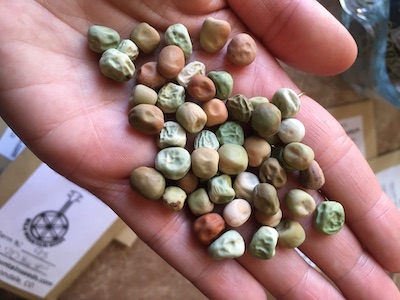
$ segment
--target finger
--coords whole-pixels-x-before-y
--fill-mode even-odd
[[[265,0],[261,1],[257,0],[244,1],[238,0],[228,0],[229,4],[239,17],[274,56],[297,69],[322,75],[331,75],[339,73],[348,68],[355,60],[357,53],[355,42],[347,31],[331,14],[316,1],[312,0],[280,1]]]
[[[317,159],[323,170],[326,178],[326,183],[322,190],[330,199],[339,201],[343,204],[346,214],[346,222],[361,242],[378,262],[389,271],[400,272],[400,213],[394,204],[383,192],[373,172],[360,152],[354,144],[347,136],[337,121],[316,103],[305,96],[302,100],[302,108],[298,116],[305,124],[307,131],[305,143],[312,145]]]
[[[267,299],[263,286],[246,270],[235,260],[229,259],[218,261],[213,260],[208,257],[206,249],[193,237],[192,226],[193,217],[189,212],[181,211],[180,213],[172,212],[161,205],[158,201],[152,202],[134,194],[127,185],[125,189],[126,193],[122,193],[120,197],[115,197],[113,203],[108,203],[127,223],[130,227],[135,228],[135,233],[178,271],[189,280],[207,296],[211,299]]]

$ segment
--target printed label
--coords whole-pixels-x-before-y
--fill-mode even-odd
[[[363,121],[363,117],[360,115],[352,117],[351,117],[338,120],[339,122],[342,126],[347,134],[353,141],[357,146],[363,155],[366,156],[366,148],[364,136]]]
[[[400,165],[397,165],[376,173],[377,178],[386,194],[391,198],[399,209],[400,209],[400,176],[399,178],[400,170]]]
[[[13,161],[17,158],[20,153],[24,150],[25,146],[15,133],[9,128],[7,127],[6,131],[4,133],[0,139],[0,155],[4,156],[8,159]]]
[[[101,201],[85,190],[79,187],[53,171],[43,163],[9,200],[0,208],[0,280],[27,292],[40,297],[45,297],[66,275],[118,218],[114,212]]]

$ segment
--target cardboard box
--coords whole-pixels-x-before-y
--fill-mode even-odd
[[[114,212],[98,199],[85,190],[75,185],[52,170],[26,149],[9,165],[0,176],[0,287],[28,299],[56,299],[85,269],[108,244],[117,237],[124,245],[131,246],[137,237]]]

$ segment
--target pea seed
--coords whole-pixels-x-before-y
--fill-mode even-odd
[[[236,175],[246,170],[248,166],[248,158],[247,153],[243,146],[235,144],[223,144],[218,150],[219,156],[220,158],[219,163],[219,167],[220,171],[226,174],[231,175]]]
[[[209,179],[217,174],[218,170],[219,156],[218,151],[213,149],[207,148],[199,148],[192,151],[191,155],[192,159],[192,171],[198,178],[203,179]]]
[[[275,255],[276,251],[276,247],[279,235],[276,229],[268,226],[261,226],[256,232],[253,236],[251,241],[249,245],[249,250],[252,255],[260,259],[270,259]]]
[[[239,173],[236,177],[233,186],[234,191],[235,189],[235,194],[237,198],[242,198],[246,200],[251,203],[252,201],[252,194],[254,187],[260,183],[259,178],[254,174],[250,172],[246,172]]]
[[[298,142],[293,142],[288,144],[283,148],[282,157],[285,163],[291,168],[295,170],[300,170],[298,171],[306,170],[311,164],[314,159],[314,151],[308,146],[302,143]]]
[[[213,177],[208,182],[208,187],[207,191],[211,201],[214,203],[219,204],[227,203],[233,200],[235,196],[235,192],[233,188],[232,187],[232,181],[230,176],[225,174],[222,175]]]
[[[271,184],[277,189],[283,188],[286,184],[287,180],[287,175],[284,169],[276,158],[272,157],[268,157],[261,165],[259,171],[259,177],[261,182],[265,182]]]
[[[228,121],[220,125],[216,131],[216,135],[220,144],[222,145],[225,144],[232,144],[243,145],[244,143],[244,131],[241,125],[233,121]]]
[[[281,121],[281,124],[278,132],[278,136],[283,143],[297,142],[301,142],[303,139],[305,135],[305,128],[302,122],[296,119],[292,118],[286,118]]]
[[[157,69],[157,63],[152,61],[151,62],[147,62],[142,65],[138,70],[136,76],[137,83],[139,83],[147,86],[153,89],[157,90],[167,83],[167,79],[160,74]]]
[[[280,205],[278,197],[276,188],[272,185],[268,183],[259,183],[254,189],[252,195],[252,202],[256,209],[266,215],[273,215],[277,213],[280,208]]]
[[[250,64],[255,60],[257,52],[257,46],[253,38],[248,34],[244,33],[240,33],[235,36],[229,43],[227,49],[227,55],[230,61],[236,65],[241,66],[246,66]]]
[[[188,198],[188,204],[191,211],[195,216],[203,215],[209,213],[213,211],[215,205],[214,204],[210,199],[205,188],[199,188],[191,193]]]
[[[136,191],[144,197],[150,200],[157,200],[161,198],[164,192],[166,183],[164,178],[162,174],[153,168],[142,166],[133,170],[130,175],[130,185],[133,190]]]
[[[256,136],[249,136],[244,140],[244,144],[243,145],[246,150],[247,154],[248,154],[249,164],[252,167],[259,167],[265,159],[267,159],[271,154],[271,147],[269,143],[264,139],[260,137]]]
[[[216,90],[214,83],[210,78],[206,76],[201,74],[197,74],[191,78],[188,84],[187,89],[188,94],[195,99],[202,102],[206,102],[210,100],[215,96]]]
[[[165,190],[162,197],[163,204],[171,210],[174,211],[181,211],[184,206],[187,195],[185,191],[180,188],[176,186],[170,186],[165,189]]]
[[[153,89],[142,84],[136,84],[132,90],[131,95],[129,101],[129,107],[131,108],[139,104],[148,104],[155,105],[157,101],[158,96],[156,91],[153,90]]]
[[[177,121],[190,133],[198,133],[203,129],[205,125],[207,120],[207,116],[202,108],[198,104],[191,102],[186,102],[180,105],[176,112],[175,116]]]
[[[343,228],[345,221],[345,214],[343,206],[339,202],[333,201],[324,201],[318,205],[316,215],[314,221],[315,228],[321,233],[329,235],[334,234],[338,232]]]
[[[157,68],[160,74],[166,78],[172,78],[176,77],[183,68],[185,64],[185,59],[184,54],[181,48],[175,45],[170,45],[164,47],[160,52],[158,56],[157,63]]]
[[[261,137],[266,138],[275,134],[278,133],[280,127],[281,121],[281,113],[279,109],[274,105],[270,103],[262,103],[257,106],[254,110],[252,114],[251,121],[251,126]]]
[[[206,67],[205,67],[204,63],[197,61],[193,61],[184,66],[177,76],[176,79],[178,83],[186,88],[187,88],[188,85],[190,81],[194,76],[199,74],[204,75],[205,75],[206,71]]]
[[[178,147],[168,147],[170,148],[165,148],[159,151],[160,152],[156,155],[155,164],[155,168],[163,174],[165,178],[173,180],[178,180],[185,176],[189,170],[191,166],[191,158],[190,154],[186,149]]]
[[[237,231],[233,230],[229,230],[223,234],[212,243],[208,247],[208,254],[211,258],[216,260],[228,258],[235,258],[239,257],[243,255],[245,250],[245,243],[243,238]]]
[[[234,227],[238,227],[242,225],[250,218],[251,212],[251,206],[248,201],[247,201],[243,199],[234,199],[225,206],[223,212],[223,217],[225,221],[229,226]]]
[[[250,120],[253,111],[253,107],[251,103],[245,96],[241,94],[237,94],[227,99],[226,104],[229,114],[230,117],[237,122],[246,123]]]
[[[128,115],[130,125],[136,130],[142,133],[147,134],[158,134],[162,129],[164,125],[164,115],[162,111],[157,107],[153,105],[149,104],[140,104],[133,107],[129,112],[129,117]]]
[[[294,117],[298,112],[300,109],[300,99],[297,94],[297,93],[292,90],[293,89],[285,88],[279,88],[274,94],[271,100],[272,103],[278,107],[282,114],[282,118]]]
[[[227,72],[225,71],[210,71],[207,76],[213,81],[216,88],[216,93],[215,97],[219,99],[224,100],[231,96],[233,88],[233,84],[234,84],[232,76]]]
[[[183,51],[186,58],[190,57],[192,50],[193,52],[191,39],[188,31],[186,27],[182,24],[181,25],[180,23],[169,26],[165,32],[164,38],[167,45],[176,45],[180,47]]]
[[[214,98],[209,101],[202,103],[202,107],[205,112],[207,116],[207,121],[206,126],[210,126],[219,125],[227,121],[228,117],[228,111],[226,106],[224,102],[219,99],[215,98]]]
[[[135,71],[135,67],[129,56],[113,48],[110,48],[103,52],[99,62],[100,72],[107,77],[119,82],[125,82],[132,79]]]
[[[256,97],[252,97],[249,99],[253,107],[254,108],[258,106],[259,104],[264,103],[269,103],[269,102],[268,98],[261,96],[254,96]]]
[[[256,209],[254,213],[255,217],[255,218],[259,223],[266,226],[275,227],[279,224],[282,218],[282,211],[280,208],[277,213],[273,215],[266,215]]]
[[[160,43],[161,39],[160,35],[157,30],[145,22],[141,22],[143,23],[140,23],[134,27],[130,34],[130,39],[139,47],[141,51],[145,53],[149,53],[156,49]]]
[[[139,53],[139,49],[135,43],[131,40],[127,39],[123,39],[119,44],[117,48],[117,50],[129,56],[129,58],[133,61],[138,57]]]
[[[88,45],[91,50],[98,53],[102,53],[107,50],[111,48],[116,48],[120,41],[120,36],[118,32],[111,28],[104,26],[96,25],[92,25],[89,29],[87,33]]]
[[[166,122],[165,122],[163,127],[158,137],[157,142],[157,146],[162,149],[163,148],[174,146],[179,147],[185,147],[187,140],[186,132],[180,124],[174,121],[168,121]]]
[[[197,188],[199,183],[199,180],[190,170],[186,175],[177,181],[177,184],[188,194],[192,193]]]
[[[181,86],[171,82],[169,82],[160,89],[158,93],[157,106],[165,113],[175,113],[179,106],[181,106],[185,101],[185,88]]]
[[[215,19],[209,16],[203,23],[200,33],[200,44],[203,49],[207,52],[211,53],[215,53],[219,51],[223,48],[227,41],[231,32],[231,27],[228,21]]]
[[[219,142],[216,135],[212,131],[208,130],[201,130],[197,135],[194,140],[194,147],[195,149],[202,148],[210,148],[216,150],[218,150],[220,146]]]
[[[302,218],[307,217],[313,213],[316,207],[316,203],[312,196],[308,193],[302,190],[298,189],[291,189],[286,195],[284,199],[287,207],[292,214],[297,217]]]
[[[276,230],[277,230],[279,234],[278,241],[278,245],[287,248],[295,248],[301,245],[305,240],[306,234],[303,228],[300,223],[294,220],[286,218],[283,218],[280,223],[276,226]]]
[[[323,172],[320,166],[317,161],[313,160],[308,168],[300,172],[300,182],[303,187],[307,189],[311,189],[318,190],[322,188],[322,187],[325,183],[325,177]]]
[[[201,243],[205,245],[209,245],[222,231],[225,227],[225,223],[222,217],[217,213],[208,213],[201,216],[194,221],[193,225],[193,229],[198,239]]]

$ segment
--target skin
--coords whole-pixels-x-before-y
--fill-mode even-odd
[[[323,75],[333,75],[343,71],[351,65],[356,55],[355,43],[338,22],[315,1],[309,0],[278,1],[262,0],[133,1],[123,0],[75,1],[71,0],[33,1],[12,1],[0,0],[0,29],[0,114],[36,155],[64,176],[87,189],[105,202],[125,220],[143,240],[211,299],[265,299],[264,287],[280,299],[313,299],[324,295],[324,299],[392,299],[400,297],[399,292],[384,271],[400,272],[400,212],[383,192],[363,157],[335,120],[318,104],[306,96],[302,96],[302,108],[298,116],[308,130],[304,142],[314,149],[318,161],[325,173],[326,181],[321,193],[312,194],[319,203],[324,196],[340,201],[346,210],[346,225],[337,235],[326,237],[315,231],[309,218],[302,223],[307,233],[307,239],[300,249],[328,275],[342,293],[340,293],[316,271],[307,265],[294,250],[278,248],[275,258],[265,261],[257,260],[247,253],[239,259],[213,261],[207,255],[206,250],[193,236],[191,229],[193,218],[184,212],[176,213],[169,211],[159,203],[150,202],[131,191],[128,180],[131,170],[142,165],[153,165],[156,149],[153,139],[136,132],[127,123],[128,100],[132,84],[120,84],[103,77],[98,70],[98,54],[91,52],[86,45],[86,32],[91,24],[100,24],[114,28],[124,37],[128,37],[133,25],[144,20],[163,32],[172,23],[182,22],[187,26],[195,44],[192,59],[203,60],[209,70],[223,69],[231,73],[236,83],[234,93],[243,93],[249,97],[261,95],[270,98],[279,87],[288,87],[300,92],[279,66],[277,58],[303,71]],[[221,56],[198,52],[199,30],[204,19],[209,16],[229,21],[232,26],[232,34],[248,31],[258,40],[258,56],[252,64],[245,68],[235,67]],[[241,232],[248,241],[255,228],[255,223],[247,222]],[[292,178],[287,188],[297,187],[297,181]]]

